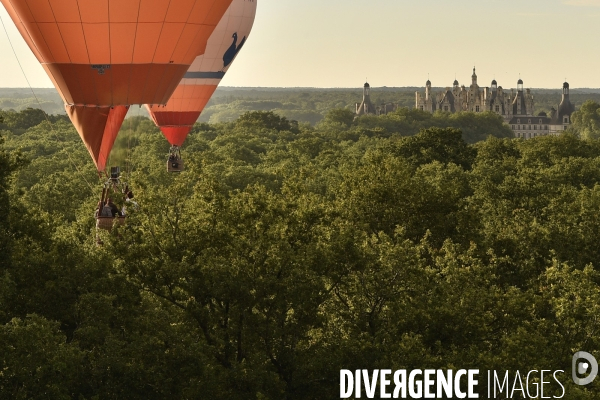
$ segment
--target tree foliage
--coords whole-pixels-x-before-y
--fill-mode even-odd
[[[600,104],[592,100],[588,100],[582,105],[580,109],[573,113],[572,118],[571,116],[572,124],[571,129],[585,139],[596,139],[600,138]]]
[[[0,155],[0,192],[6,205],[0,266],[0,399],[28,398],[87,399],[323,399],[339,397],[339,369],[470,368],[504,370],[563,369],[569,377],[572,353],[582,349],[598,354],[600,227],[600,143],[569,134],[521,140],[476,133],[487,140],[469,144],[464,132],[483,121],[498,127],[496,117],[399,112],[376,120],[367,117],[351,120],[348,112],[336,110],[314,129],[268,112],[249,113],[232,123],[197,124],[184,145],[185,172],[168,175],[164,165],[169,146],[147,120],[137,117],[125,123],[114,157],[127,165],[125,177],[140,207],[128,207],[127,225],[96,233],[93,212],[102,184],[94,179],[94,168],[74,129],[64,122],[44,122],[20,132],[12,127]],[[580,389],[564,380],[569,398],[598,399],[598,382]],[[96,234],[105,244],[97,246]]]

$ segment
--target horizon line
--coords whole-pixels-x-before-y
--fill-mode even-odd
[[[225,88],[232,89],[358,89],[363,90],[362,86],[327,87],[305,86],[218,86],[217,89]],[[55,87],[22,87],[24,86],[14,87],[9,86],[7,87],[0,87],[0,89],[23,89],[27,90],[36,89],[53,89],[57,91]],[[371,86],[371,88],[401,89],[404,88],[425,88],[425,86]],[[562,87],[529,87],[526,89],[562,90]],[[600,90],[600,87],[571,87],[570,90],[587,89]],[[451,87],[453,86],[432,86],[432,88],[444,88]],[[478,86],[481,88],[488,88],[491,86]]]

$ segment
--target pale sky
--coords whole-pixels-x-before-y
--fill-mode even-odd
[[[473,66],[476,66],[480,86],[488,86],[494,77],[504,88],[515,87],[520,75],[526,87],[539,88],[560,88],[565,77],[573,88],[600,87],[600,0],[285,0],[258,0],[257,15],[252,33],[222,82],[222,86],[281,87],[362,87],[366,77],[373,87],[423,86],[428,77],[434,86],[450,86],[456,77],[461,84],[469,85]],[[12,23],[4,8],[0,6],[0,15],[33,87],[52,87],[50,81]],[[25,87],[26,83],[9,46],[4,29],[0,31],[0,87]]]

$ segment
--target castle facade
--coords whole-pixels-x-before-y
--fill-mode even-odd
[[[463,111],[478,112],[490,111],[501,115],[514,132],[516,137],[527,138],[552,134],[557,135],[571,124],[571,115],[575,110],[569,99],[569,85],[566,81],[563,85],[562,99],[557,109],[552,108],[549,116],[543,112],[534,117],[534,98],[529,89],[523,90],[523,82],[520,78],[517,83],[517,89],[504,90],[494,79],[489,87],[480,87],[477,82],[477,75],[474,67],[471,84],[468,89],[464,85],[460,86],[457,80],[454,81],[452,88],[448,87],[440,93],[433,94],[431,82],[427,79],[425,93],[416,92],[415,108],[432,113],[438,111],[454,113]]]

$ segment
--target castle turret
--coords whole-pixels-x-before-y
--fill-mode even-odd
[[[523,82],[520,78],[517,83],[517,92],[512,104],[513,115],[527,115],[525,95],[523,91]]]
[[[497,81],[493,79],[491,83],[489,101],[486,109],[501,114],[503,113],[503,105],[501,101],[499,101],[498,96],[498,92]]]
[[[376,114],[376,109],[371,102],[370,97],[370,86],[368,82],[366,82],[363,87],[363,100],[361,104],[357,106],[356,112],[357,116],[368,114]]]
[[[573,105],[570,101],[569,96],[569,86],[568,82],[564,82],[563,85],[562,96],[561,101],[558,107],[553,124],[558,125],[560,124],[566,127],[566,126],[570,124],[570,120],[571,114],[575,111],[575,107]]]

